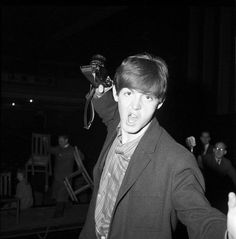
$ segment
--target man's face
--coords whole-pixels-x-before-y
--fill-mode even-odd
[[[209,144],[211,138],[210,137],[209,133],[207,132],[203,132],[200,138],[201,141],[204,145]]]
[[[68,139],[66,139],[63,137],[59,137],[58,140],[59,146],[63,148],[66,147],[64,146],[68,144]]]
[[[22,173],[18,172],[17,175],[17,177],[18,181],[22,181],[24,179],[24,175]]]
[[[213,150],[215,157],[219,159],[223,157],[226,153],[227,152],[225,148],[225,145],[223,143],[219,143],[217,144],[216,144]]]
[[[124,134],[136,134],[140,132],[151,120],[156,109],[158,104],[158,99],[153,95],[149,94],[145,94],[136,90],[132,89],[126,88],[121,89],[121,90],[117,96],[116,92],[114,87],[113,92],[114,99],[118,102],[118,105],[121,123],[121,128]]]

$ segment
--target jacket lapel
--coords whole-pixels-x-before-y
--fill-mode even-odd
[[[154,152],[157,146],[162,132],[162,128],[159,125],[158,121],[154,118],[150,126],[140,141],[132,156],[124,178],[118,194],[115,206],[118,204],[121,199],[132,186],[149,163],[151,161],[151,157],[148,155]]]

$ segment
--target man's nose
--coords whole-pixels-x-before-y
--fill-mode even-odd
[[[141,97],[139,96],[135,96],[133,100],[132,105],[133,109],[137,110],[141,109]]]

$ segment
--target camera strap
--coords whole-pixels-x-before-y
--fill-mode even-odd
[[[94,119],[94,115],[95,115],[94,111],[94,107],[92,101],[93,96],[95,92],[95,88],[91,86],[89,93],[86,96],[86,101],[84,111],[84,127],[85,129],[89,129],[91,126]],[[88,119],[88,114],[90,114],[90,118],[88,122]]]

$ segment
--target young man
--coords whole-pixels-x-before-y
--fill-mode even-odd
[[[106,140],[94,170],[94,190],[84,227],[79,238],[84,239],[108,238],[113,239],[157,239],[168,239],[172,238],[178,219],[187,226],[189,237],[193,239],[205,238],[224,239],[226,231],[226,216],[210,206],[204,195],[204,180],[194,157],[186,148],[178,144],[159,124],[155,116],[156,110],[160,108],[164,101],[167,87],[168,69],[163,59],[153,57],[148,54],[142,54],[128,57],[117,70],[114,79],[113,94],[115,103],[109,90],[102,95],[98,89],[93,101],[95,109],[107,126],[108,132]],[[229,222],[228,229],[233,233],[236,205],[235,195],[233,193],[230,199]]]

